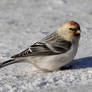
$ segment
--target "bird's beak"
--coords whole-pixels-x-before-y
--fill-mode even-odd
[[[75,32],[75,36],[79,36],[81,32],[82,31],[78,30]]]

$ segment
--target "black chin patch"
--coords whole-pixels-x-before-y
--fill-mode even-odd
[[[79,37],[80,35],[81,34],[76,34],[74,35]]]

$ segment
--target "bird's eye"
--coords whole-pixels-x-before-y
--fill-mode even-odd
[[[76,29],[72,28],[70,28],[68,29],[74,31]]]

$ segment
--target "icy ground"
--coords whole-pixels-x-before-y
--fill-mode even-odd
[[[43,90],[47,92],[61,92],[62,89],[62,92],[92,92],[92,0],[0,0],[0,62],[4,61],[5,60],[9,57],[25,49],[33,43],[39,40],[52,32],[54,32],[63,22],[71,20],[77,21],[81,26],[82,32],[79,48],[78,52],[75,58],[75,62],[79,62],[72,69],[59,71],[51,73],[33,72],[32,71],[32,65],[31,65],[27,63],[20,63],[8,66],[4,68],[0,69],[0,92],[35,92],[40,91],[38,92],[43,92]]]

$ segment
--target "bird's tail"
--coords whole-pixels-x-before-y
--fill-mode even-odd
[[[5,67],[5,66],[18,62],[14,59],[11,59],[0,63],[0,68]]]

